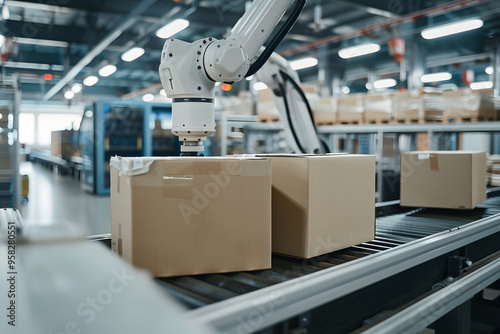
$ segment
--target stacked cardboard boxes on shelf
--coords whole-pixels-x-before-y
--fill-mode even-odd
[[[464,89],[459,89],[455,91],[446,91],[443,93],[444,99],[444,119],[449,120],[463,120],[461,119],[470,120],[496,120],[496,114],[493,89],[475,90],[475,91],[468,88]]]
[[[364,119],[365,123],[387,123],[392,120],[393,115],[394,111],[394,103],[393,94],[385,93],[387,94],[366,94],[364,98]]]
[[[73,142],[75,139],[76,134],[74,130],[63,130],[59,131],[51,131],[51,153],[53,156],[70,157],[79,154],[79,150],[74,148]]]
[[[312,108],[314,120],[316,125],[332,125],[336,123],[337,109],[337,102],[336,98],[332,97],[323,97],[317,99],[311,103],[311,108]]]
[[[344,96],[337,98],[338,104],[337,123],[354,123],[361,124],[363,123],[364,101],[364,94],[352,94]]]
[[[396,121],[411,122],[417,122],[423,118],[423,107],[420,92],[416,91],[404,91],[394,95],[394,118]]]
[[[264,122],[268,122],[279,121],[280,117],[279,112],[273,100],[273,96],[271,90],[266,89],[258,91],[256,111],[259,117],[259,121]]]
[[[216,103],[220,103],[222,110],[226,111],[230,114],[239,115],[243,115],[247,116],[255,114],[253,104],[251,93],[247,91],[240,91],[237,96],[224,96],[219,99],[216,99]],[[218,106],[216,105],[216,109]]]

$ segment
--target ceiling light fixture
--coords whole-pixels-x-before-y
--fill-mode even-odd
[[[494,70],[493,71],[493,66],[487,66],[485,69],[486,74],[490,74],[489,75],[493,74]]]
[[[422,30],[421,35],[424,39],[433,39],[451,35],[477,29],[483,26],[483,21],[479,19],[473,19],[467,20],[457,22],[450,24],[443,25]]]
[[[384,79],[378,80],[373,83],[373,87],[376,89],[380,89],[393,87],[397,85],[397,81],[395,79],[389,78],[388,79]]]
[[[2,8],[2,19],[5,20],[9,20],[10,16],[10,12],[8,6],[4,3],[3,7]]]
[[[452,77],[451,73],[445,72],[440,72],[436,73],[426,74],[421,77],[421,81],[424,83],[428,83],[435,82],[450,80]]]
[[[109,76],[115,72],[116,72],[117,68],[115,65],[107,65],[103,67],[98,71],[98,72],[100,76],[104,77],[108,77]]]
[[[177,19],[160,28],[156,31],[156,36],[163,39],[168,38],[183,30],[189,26],[189,21],[184,19]]]
[[[82,86],[81,84],[77,83],[76,83],[71,87],[71,91],[76,94],[80,93],[81,92],[83,87]]]
[[[69,90],[64,93],[64,97],[69,100],[70,100],[75,96],[75,92],[74,94],[71,90]]]
[[[315,58],[309,57],[311,58],[305,58],[293,61],[290,62],[290,65],[293,70],[298,70],[307,68],[315,66],[318,64],[318,60]]]
[[[268,87],[265,83],[261,82],[258,82],[254,84],[253,88],[258,91],[260,90],[264,90],[268,88]]]
[[[95,76],[87,76],[83,81],[83,83],[84,85],[89,87],[95,85],[99,80],[99,78]]]
[[[365,55],[378,52],[381,48],[379,44],[373,43],[369,43],[367,44],[363,44],[355,46],[345,48],[338,50],[338,54],[341,58],[346,59]]]
[[[145,94],[142,99],[143,99],[144,102],[150,102],[154,100],[154,95],[152,94]]]
[[[121,55],[121,59],[124,61],[129,62],[133,61],[142,56],[145,52],[145,51],[143,48],[139,47],[136,47],[132,48]]]
[[[482,82],[475,82],[470,84],[470,88],[473,90],[488,89],[494,88],[493,87],[493,82],[489,81],[486,81]]]

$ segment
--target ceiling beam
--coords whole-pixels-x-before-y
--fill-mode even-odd
[[[76,77],[81,70],[86,66],[108,46],[127,29],[136,21],[136,17],[142,13],[153,4],[157,0],[143,0],[125,17],[117,27],[113,30],[100,42],[71,69],[68,72],[62,79],[43,96],[43,100],[48,100],[60,91],[67,84]]]

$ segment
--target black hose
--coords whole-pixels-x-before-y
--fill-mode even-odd
[[[280,82],[277,80],[278,85],[282,95],[284,103],[286,113],[288,122],[294,139],[301,153],[306,153],[305,149],[302,146],[300,142],[297,134],[294,127],[289,107],[288,100],[286,94],[286,90],[284,84]]]
[[[269,43],[266,47],[264,51],[254,63],[250,67],[245,77],[248,77],[255,74],[267,61],[271,55],[278,46],[294,25],[301,13],[305,5],[306,0],[297,0],[297,1],[292,12],[283,25]]]
[[[282,75],[284,81],[286,81],[290,82],[303,101],[305,105],[314,128],[316,135],[318,136],[316,124],[315,124],[313,112],[311,107],[304,93],[298,84],[289,74],[282,70],[280,70],[280,74]],[[330,151],[326,143],[318,138],[318,139],[322,145],[326,153],[330,153]]]

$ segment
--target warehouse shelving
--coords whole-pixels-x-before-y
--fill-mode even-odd
[[[413,135],[421,133],[427,134],[427,145],[429,150],[438,150],[442,149],[439,138],[439,134],[454,135],[461,133],[491,133],[494,152],[500,150],[500,138],[492,137],[495,133],[500,134],[500,122],[478,122],[476,123],[434,123],[412,124],[363,125],[324,126],[318,127],[318,133],[326,139],[333,152],[339,152],[338,141],[335,140],[335,136],[342,135],[374,135],[376,140],[368,141],[370,143],[375,143],[375,147],[370,147],[367,151],[362,153],[375,153],[379,162],[377,165],[377,189],[383,189],[383,172],[385,165],[394,170],[399,170],[399,148],[394,159],[387,159],[383,157],[384,144],[383,140],[385,134],[396,134],[398,139],[400,134]],[[445,147],[444,149],[449,149],[454,150],[459,149],[457,140],[454,140],[454,147]],[[412,149],[417,150],[415,135],[412,139],[414,144]],[[383,199],[380,190],[378,196],[379,200]]]
[[[110,180],[109,159],[115,155],[132,157],[137,156],[156,156],[179,155],[179,151],[177,138],[169,136],[169,129],[162,130],[159,134],[154,131],[155,121],[168,121],[171,117],[171,104],[161,104],[147,103],[140,101],[114,100],[100,100],[87,109],[92,111],[92,117],[86,121],[80,135],[84,138],[81,142],[83,155],[82,166],[85,183],[85,189],[96,194],[109,194]]]
[[[19,152],[20,147],[18,139],[19,117],[19,107],[21,95],[20,91],[15,80],[3,80],[0,84],[0,102],[1,106],[6,112],[2,113],[9,119],[7,121],[3,120],[0,124],[0,155],[1,159],[0,164],[0,207],[8,207],[19,208],[21,204],[21,179],[19,173],[19,167],[20,163]]]

